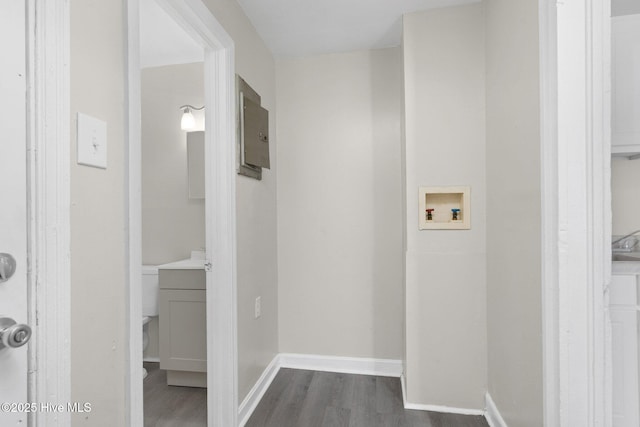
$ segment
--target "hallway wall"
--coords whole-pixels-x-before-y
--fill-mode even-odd
[[[125,187],[125,112],[124,51],[124,2],[106,2],[97,0],[71,1],[71,114],[72,118],[71,177],[71,401],[92,403],[91,413],[73,413],[72,426],[125,426],[125,358],[127,346],[126,314],[127,282],[126,274]],[[106,170],[76,165],[76,112],[87,114],[107,122],[108,161]]]
[[[542,319],[541,198],[540,109],[538,0],[487,0],[486,4],[487,52],[487,300],[488,354],[488,390],[509,427],[537,427],[543,425],[542,380]]]
[[[278,60],[277,64],[278,124],[278,233],[280,333],[280,352],[356,357],[401,359],[403,349],[401,164],[400,160],[401,114],[401,51],[397,48]]]
[[[486,389],[486,247],[485,94],[484,5],[478,3],[470,5],[437,9],[405,15],[403,40],[404,50],[405,145],[406,183],[406,389],[408,402],[479,410],[485,407],[483,396]],[[471,230],[419,230],[418,193],[419,186],[460,186],[471,186]]]

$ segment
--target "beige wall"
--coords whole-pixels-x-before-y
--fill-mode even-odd
[[[189,199],[186,132],[180,129],[181,114],[177,107],[187,104],[198,106],[204,105],[204,63],[193,63],[142,69],[141,77],[142,131],[142,264],[156,265],[188,258],[191,251],[205,247],[205,217],[204,199]]]
[[[72,415],[72,424],[96,427],[123,426],[125,418],[125,386],[126,324],[125,217],[124,104],[125,100],[124,77],[123,2],[71,1],[71,112],[72,116],[71,217],[71,401],[92,402],[92,412]],[[75,141],[77,111],[99,118],[107,122],[108,142],[108,166],[106,170],[77,165]]]
[[[640,229],[640,188],[638,184],[640,181],[640,161],[614,157],[612,161],[612,222],[614,235],[624,235],[636,230]]]
[[[400,165],[401,53],[398,48],[316,56],[308,58],[278,61],[277,71],[278,133],[278,227],[280,334],[280,351],[326,355],[401,359],[403,347],[401,173]]]
[[[484,13],[482,3],[404,15],[404,46],[406,202],[406,375],[407,401],[414,403],[478,409],[483,409],[486,386],[486,319],[485,244],[486,240],[485,157]],[[470,185],[471,189],[471,230],[418,230],[418,186]]]
[[[488,375],[489,392],[509,427],[543,426],[542,387],[542,363],[541,246],[541,182],[540,157],[538,0],[487,0],[486,4],[487,52],[487,255]]]
[[[238,325],[239,403],[243,400],[278,351],[278,295],[276,209],[276,178],[279,165],[276,150],[279,138],[275,135],[276,123],[275,62],[271,54],[235,0],[204,0],[214,15],[234,40],[235,50],[236,72],[261,96],[262,104],[269,112],[271,170],[263,169],[262,182],[242,176],[237,176],[237,199]],[[254,303],[257,296],[261,296],[262,306],[262,316],[254,320]]]

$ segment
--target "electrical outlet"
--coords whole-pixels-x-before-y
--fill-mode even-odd
[[[261,315],[261,298],[259,295],[255,300],[254,314],[255,318],[256,319],[260,317]]]

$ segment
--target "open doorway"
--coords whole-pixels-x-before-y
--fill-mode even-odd
[[[204,50],[153,0],[140,0],[141,178],[141,221],[143,360],[144,426],[152,426],[168,422],[206,426],[206,373],[207,369],[206,339],[205,238],[206,234],[204,184]]]
[[[199,400],[209,411],[192,419],[210,426],[237,426],[235,235],[235,109],[233,46],[230,38],[201,1],[147,0],[128,0],[129,200],[129,357],[129,425],[146,425],[159,415],[152,405],[144,411],[143,372],[143,305],[150,301],[143,299],[143,280],[143,263],[160,264],[158,318],[147,323],[148,344],[145,355],[151,364],[160,361],[161,379],[155,366],[148,364],[150,381],[181,389],[167,392],[183,394],[186,389],[201,395]],[[183,105],[191,105],[196,124],[190,131],[199,131],[200,144],[188,143],[190,133],[180,127]],[[161,344],[171,332],[188,329],[190,334],[177,334],[168,346]],[[179,289],[186,282],[197,282],[199,289]],[[190,153],[192,145],[204,150],[197,154]],[[200,169],[200,176],[189,176],[193,169]],[[178,284],[177,289],[163,288],[172,282]],[[176,274],[187,274],[189,279],[176,278]],[[197,323],[199,332],[191,329]]]

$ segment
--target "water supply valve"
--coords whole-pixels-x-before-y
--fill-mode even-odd
[[[433,220],[432,213],[435,209],[431,208],[432,209],[426,209],[426,219],[427,221],[431,221]]]

